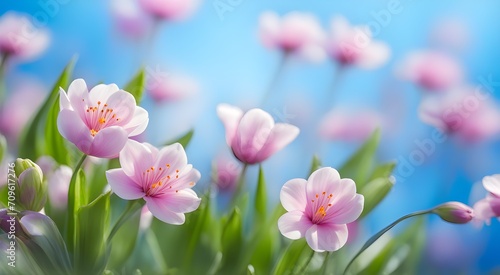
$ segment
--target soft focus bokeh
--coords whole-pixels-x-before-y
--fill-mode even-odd
[[[216,113],[218,103],[228,103],[246,109],[262,107],[278,121],[294,124],[302,130],[298,139],[265,162],[270,199],[278,204],[280,188],[288,179],[307,176],[313,154],[317,154],[325,166],[338,167],[377,126],[382,129],[382,144],[378,152],[379,160],[398,160],[394,176],[397,185],[363,225],[372,233],[408,212],[429,208],[446,201],[459,201],[472,205],[486,194],[480,182],[484,176],[500,173],[500,26],[500,1],[364,1],[350,2],[207,0],[173,20],[156,22],[145,17],[135,1],[59,0],[37,1],[3,1],[0,5],[0,14],[14,11],[34,17],[34,25],[50,32],[50,44],[42,54],[31,60],[11,58],[6,64],[7,97],[0,108],[0,132],[7,137],[12,156],[16,152],[14,141],[27,114],[41,102],[39,94],[48,91],[62,69],[74,55],[78,58],[74,77],[85,79],[90,86],[100,83],[115,83],[121,87],[144,65],[147,75],[149,93],[141,105],[150,112],[150,123],[143,139],[158,146],[194,128],[195,134],[187,150],[190,162],[203,174],[197,189],[204,190],[212,181],[212,167],[222,155],[231,158],[224,137],[224,129]],[[331,31],[333,18],[340,15],[352,25],[368,25],[374,41],[385,42],[390,52],[377,49],[377,66],[342,65],[308,47],[305,55],[287,55],[284,62],[280,50],[264,46],[258,33],[261,14],[269,10],[280,16],[296,11],[313,14],[327,34]],[[432,217],[428,224],[426,249],[420,267],[423,272],[444,272],[483,273],[500,270],[500,223],[495,219],[490,226],[450,225]],[[469,111],[467,99],[457,99],[466,111],[457,113],[472,118],[459,129],[449,121],[436,121],[431,118],[441,117],[440,108],[448,103],[443,94],[466,90],[478,90],[488,95]],[[257,167],[249,168],[250,183],[256,182]],[[320,127],[325,124],[335,125],[326,130]],[[443,136],[436,127],[449,132]],[[431,106],[422,105],[432,99]]]

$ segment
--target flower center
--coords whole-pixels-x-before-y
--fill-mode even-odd
[[[95,137],[99,131],[107,127],[117,124],[120,120],[116,113],[112,108],[108,108],[108,104],[102,104],[101,101],[97,101],[97,106],[91,106],[87,107],[86,112],[85,120],[87,127],[88,125],[89,131],[91,136]],[[86,101],[83,98],[82,101]]]
[[[312,215],[311,219],[314,224],[318,224],[321,223],[326,216],[328,212],[332,205],[331,201],[333,197],[333,194],[326,195],[326,192],[322,192],[321,194],[316,194],[314,198],[314,199],[311,200],[312,204]]]
[[[174,169],[176,170],[171,169],[171,165],[167,163],[164,167],[151,167],[142,173],[142,182],[144,183],[143,187],[146,194],[146,196],[153,196],[162,193],[173,188],[173,185],[179,177],[180,169]],[[191,187],[195,182],[190,182]],[[175,193],[180,190],[175,189]]]

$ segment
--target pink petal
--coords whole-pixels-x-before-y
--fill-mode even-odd
[[[123,128],[116,126],[112,126],[100,130],[94,138],[90,150],[89,155],[102,158],[114,158],[118,156],[120,152],[124,147],[128,139],[127,134]]]
[[[339,189],[340,183],[340,176],[338,172],[334,169],[330,167],[325,167],[319,169],[312,173],[308,179],[308,183],[306,188],[308,200],[314,199],[316,194],[321,194],[325,191],[327,194],[334,194],[334,198],[339,195],[336,191]]]
[[[186,213],[191,212],[195,210],[199,207],[201,200],[197,195],[192,189],[183,189],[176,192],[169,192],[159,196],[155,196],[155,198],[162,201],[166,208],[173,212],[178,213]]]
[[[231,146],[234,136],[235,138],[237,128],[240,121],[243,115],[243,111],[241,109],[225,104],[219,104],[217,107],[217,113],[219,117],[223,123],[226,131],[226,141],[229,146]]]
[[[237,158],[244,162],[252,164],[256,163],[260,161],[257,157],[258,152],[260,151],[266,142],[274,126],[274,120],[268,113],[260,109],[252,109],[245,114],[241,119],[231,146]]]
[[[280,150],[290,143],[296,138],[300,131],[298,127],[289,124],[279,123],[274,126],[269,135],[266,142],[259,152],[257,157],[258,163],[266,159],[276,152]]]
[[[130,123],[135,113],[136,109],[136,102],[133,96],[129,93],[122,90],[111,93],[110,91],[114,90],[113,85],[108,85],[108,91],[101,92],[101,94],[105,94],[99,100],[108,104],[108,108],[113,109],[114,113],[118,116],[120,120],[119,125],[126,126]],[[90,96],[92,96],[92,92],[97,88],[91,90]],[[109,98],[104,98],[109,95]],[[98,97],[99,95],[93,95]]]
[[[259,19],[259,32],[260,38],[263,44],[267,47],[272,47],[276,46],[279,42],[278,40],[279,36],[280,26],[280,18],[276,13],[267,11],[262,14]]]
[[[335,200],[331,203],[335,206],[331,210],[327,212],[327,215],[323,221],[323,222],[327,223],[344,224],[350,223],[358,219],[362,212],[364,207],[364,196],[357,194],[353,197],[347,194],[338,201],[336,203]],[[344,199],[351,197],[351,199],[347,201]]]
[[[483,180],[483,185],[486,190],[494,195],[498,197],[500,197],[500,174],[496,174],[498,175],[488,176],[484,177]]]
[[[78,115],[73,111],[66,109],[62,109],[59,114],[57,121],[58,129],[62,136],[77,146],[77,148],[86,154],[90,154],[90,149],[92,142],[92,137],[90,134],[89,130]]]
[[[60,110],[67,109],[73,110],[72,109],[72,107],[68,97],[65,91],[61,88],[60,89],[59,94]]]
[[[127,200],[133,200],[141,198],[145,195],[142,188],[140,186],[124,173],[123,169],[114,169],[106,171],[106,176],[108,183],[113,191],[120,197]]]
[[[85,116],[82,112],[87,108],[85,107],[92,103],[89,101],[89,97],[87,85],[83,79],[75,79],[70,85],[68,89],[68,98],[74,110],[79,114],[83,120]]]
[[[292,211],[286,213],[279,218],[278,223],[278,227],[282,235],[290,239],[296,240],[304,237],[309,228],[314,226],[304,213],[299,211]]]
[[[126,144],[120,154],[119,158],[121,167],[128,176],[134,178],[135,181],[140,182],[142,178],[141,173],[145,171],[151,167],[154,163],[153,153],[151,150],[152,145],[146,144],[142,144],[136,141],[132,140],[128,140]]]
[[[308,244],[313,250],[317,252],[330,251],[335,251],[339,249],[345,245],[347,241],[348,237],[348,232],[347,225],[332,225],[323,224],[319,225],[314,225],[306,231],[306,239]]]
[[[474,218],[475,224],[482,224],[483,222],[487,224],[488,225],[490,225],[492,216],[493,217],[495,217],[495,215],[488,200],[489,199],[482,199],[474,204],[473,208],[474,212]]]
[[[177,169],[181,169],[187,165],[187,157],[183,147],[178,143],[174,143],[176,144],[169,145],[162,148],[159,152],[155,163],[155,167],[164,167],[168,164],[170,166],[169,170],[175,171]]]
[[[306,190],[306,185],[307,181],[303,179],[292,179],[284,184],[281,190],[280,195],[280,200],[284,208],[288,211],[295,211],[293,210],[305,211],[307,205]]]
[[[151,197],[146,196],[144,199],[150,212],[157,218],[166,223],[177,225],[183,224],[185,221],[185,215],[182,213],[175,213],[168,209],[164,202],[161,198]]]
[[[197,170],[192,168],[192,165],[188,165],[180,171],[178,179],[173,179],[171,183],[172,189],[179,190],[187,188],[191,188],[195,186],[196,182],[200,180],[201,176],[200,172]]]
[[[89,97],[92,104],[97,104],[98,101],[101,101],[103,104],[109,100],[109,97],[119,90],[118,86],[115,84],[98,84],[92,88],[88,94]]]
[[[371,42],[361,53],[360,59],[357,61],[358,65],[362,68],[369,69],[374,69],[386,63],[390,56],[390,49],[386,43],[380,42]]]
[[[134,114],[132,120],[127,123],[124,127],[124,128],[129,134],[129,136],[136,136],[144,132],[149,122],[148,113],[144,108],[136,106]]]
[[[348,235],[347,226],[346,224],[339,225],[323,224],[319,225],[315,224],[308,229],[306,233],[306,237],[307,243],[311,248],[313,250],[317,252],[330,251],[336,251],[343,247],[346,244]]]

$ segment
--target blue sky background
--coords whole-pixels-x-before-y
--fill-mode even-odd
[[[16,79],[21,75],[33,78],[49,87],[72,56],[79,55],[74,77],[81,77],[91,84],[102,82],[124,85],[142,64],[149,68],[183,73],[194,77],[201,86],[200,96],[177,104],[156,105],[148,98],[142,103],[150,112],[151,119],[147,139],[157,145],[181,134],[193,127],[197,130],[188,150],[189,161],[205,175],[200,185],[208,184],[211,160],[226,149],[223,128],[215,113],[215,105],[224,102],[248,108],[256,105],[263,94],[279,61],[279,54],[263,47],[257,38],[258,18],[263,11],[272,10],[280,14],[296,10],[315,13],[325,28],[334,14],[344,15],[353,24],[375,23],[374,13],[387,8],[389,1],[275,1],[256,1],[242,0],[221,18],[214,7],[215,1],[206,1],[191,19],[183,22],[162,25],[151,49],[147,52],[142,44],[119,33],[114,24],[108,1],[86,0],[70,0],[59,6],[59,11],[49,16],[46,26],[52,33],[51,47],[39,58],[31,62],[13,66],[9,72],[8,79]],[[491,75],[494,80],[500,81],[500,16],[500,1],[441,1],[399,1],[403,12],[392,15],[391,19],[374,38],[387,42],[393,52],[389,62],[378,70],[368,71],[353,68],[346,72],[335,92],[336,106],[364,106],[377,109],[400,123],[390,129],[383,129],[383,138],[379,154],[380,160],[408,160],[412,152],[419,149],[414,143],[431,137],[434,129],[418,120],[417,109],[420,98],[419,91],[412,85],[399,81],[394,75],[395,65],[410,51],[429,48],[429,34],[441,20],[452,19],[461,21],[469,31],[469,41],[464,50],[454,53],[464,66],[470,85],[479,85],[479,78]],[[374,212],[367,227],[375,231],[398,217],[411,211],[428,208],[445,201],[454,200],[470,203],[470,191],[484,176],[500,172],[500,139],[481,144],[467,145],[450,138],[446,142],[436,145],[435,151],[409,176],[396,176],[397,183],[390,195]],[[335,66],[328,62],[313,64],[293,60],[286,69],[276,90],[273,106],[267,106],[270,113],[280,119],[280,111],[290,113],[292,122],[300,120],[300,110],[317,106],[328,89],[336,70]],[[444,242],[443,247],[457,241],[464,249],[453,250],[457,255],[455,259],[470,259],[454,262],[454,269],[485,272],[494,268],[500,268],[500,226],[498,220],[481,230],[468,226],[448,226],[437,220],[431,218],[429,234],[431,239],[440,232],[457,238]],[[287,179],[306,176],[313,152],[304,149],[298,140],[264,164],[270,188],[270,197],[277,202],[280,187]],[[333,143],[323,145],[318,153],[322,157],[324,165],[338,167],[358,146],[354,144]],[[33,15],[45,12],[40,3],[51,1],[1,1],[0,13],[13,10]],[[432,265],[447,267],[445,259],[440,262],[428,261]],[[257,169],[251,167],[249,179],[253,182]],[[500,86],[493,93],[498,102]],[[301,137],[309,127],[303,127]]]

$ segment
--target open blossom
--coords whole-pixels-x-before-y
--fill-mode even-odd
[[[170,20],[175,21],[185,19],[191,15],[196,9],[200,5],[200,0],[139,0],[139,3],[145,11],[155,17],[166,20]]]
[[[111,189],[120,197],[127,200],[144,199],[149,210],[153,215],[164,222],[172,224],[183,224],[185,220],[185,213],[191,212],[197,209],[201,200],[193,190],[191,189],[201,177],[199,172],[187,163],[187,157],[183,147],[178,143],[164,147],[160,150],[147,143],[139,143],[130,139],[120,154],[119,160],[122,168],[110,170],[106,172],[106,176]]]
[[[308,180],[302,179],[293,179],[285,183],[281,190],[280,199],[283,206],[288,212],[281,216],[278,222],[278,226],[281,233],[286,237],[292,239],[299,239],[305,237],[308,244],[313,250],[318,252],[329,251],[336,251],[345,245],[348,239],[348,229],[347,224],[356,220],[362,212],[364,204],[364,197],[356,192],[356,184],[350,179],[341,179],[339,173],[335,169],[328,167],[319,169],[311,174]]]
[[[362,111],[354,113],[350,113],[344,110],[333,110],[326,115],[321,121],[319,130],[322,137],[328,140],[357,141],[363,141],[371,135],[375,129],[381,125],[382,118],[376,113],[372,111]]]
[[[149,94],[155,101],[159,103],[163,102],[167,102],[179,100],[196,94],[199,89],[198,85],[195,80],[191,79],[190,77],[179,75],[168,75],[164,76],[152,77],[148,82],[147,91],[148,89]]]
[[[16,57],[23,59],[30,59],[34,58],[43,52],[49,44],[50,38],[49,33],[45,30],[35,28],[31,22],[32,20],[27,16],[11,12],[9,12],[0,17],[0,54]]]
[[[77,146],[79,150],[88,155],[103,158],[116,158],[129,138],[141,134],[145,129],[149,121],[147,111],[140,107],[136,106],[136,102],[133,96],[128,92],[121,90],[114,84],[108,85],[100,84],[88,91],[85,81],[81,79],[77,79],[71,83],[67,93],[61,89],[60,94],[60,102],[61,110],[58,117],[58,129],[62,136]]]
[[[500,125],[498,121],[500,117],[500,111],[494,103],[484,98],[484,94],[478,93],[475,89],[469,88],[461,88],[461,89],[449,91],[448,93],[425,98],[422,102],[419,108],[419,114],[422,121],[428,124],[436,127],[449,134],[456,134],[466,141],[473,142],[488,139],[500,133]]]
[[[386,43],[373,40],[371,32],[368,26],[351,26],[345,18],[340,16],[337,16],[333,18],[331,25],[331,30],[327,39],[325,46],[326,51],[330,58],[342,65],[355,65],[367,69],[373,69],[381,66],[386,63],[390,56],[390,50]]]
[[[321,48],[325,36],[321,27],[314,15],[306,13],[292,12],[285,15],[280,18],[275,12],[264,12],[260,17],[259,35],[262,42],[266,47],[273,48],[277,48],[286,53],[291,53],[298,54],[310,59],[320,59],[324,54]]]
[[[460,64],[451,57],[443,53],[435,51],[419,51],[421,52],[410,53],[400,65],[396,73],[403,79],[413,82],[427,91],[445,91],[457,85],[462,81],[464,73]]]
[[[496,217],[500,217],[500,173],[495,175],[489,176],[483,178],[483,186],[489,193],[485,198],[475,203],[474,207],[475,217],[476,221],[481,223],[484,222],[489,225],[491,218]]]
[[[227,143],[231,148],[235,156],[244,163],[249,164],[254,164],[259,163],[265,160],[275,153],[283,148],[295,139],[299,133],[299,129],[295,126],[285,123],[275,123],[270,114],[260,109],[252,109],[245,113],[241,109],[225,104],[220,104],[217,108],[217,114],[224,124],[226,131],[226,139]]]

